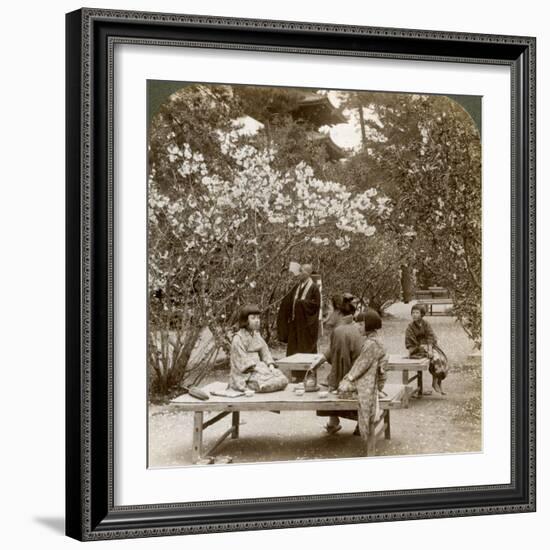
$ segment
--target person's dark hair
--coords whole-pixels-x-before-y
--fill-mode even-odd
[[[413,311],[419,311],[421,315],[421,317],[424,317],[426,313],[426,309],[425,309],[424,305],[420,304],[414,304],[411,308],[411,316]]]
[[[246,328],[248,325],[248,316],[252,314],[260,314],[261,312],[258,306],[251,304],[247,304],[240,309],[238,323],[239,329]]]
[[[382,321],[380,316],[377,311],[372,308],[368,308],[362,315],[364,322],[365,332],[371,332],[378,329],[382,328]]]
[[[340,293],[332,295],[331,300],[332,306],[334,310],[340,311],[342,306],[342,295],[343,294]]]
[[[350,315],[354,314],[356,310],[356,305],[352,302],[354,302],[355,298],[352,294],[348,293],[344,293],[342,296],[342,302],[340,310],[344,315]]]

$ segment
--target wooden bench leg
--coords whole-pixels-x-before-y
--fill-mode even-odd
[[[407,386],[412,382],[413,382],[416,377],[417,381],[417,389],[412,391],[411,394],[414,397],[420,398],[422,395],[422,376],[420,370],[415,377],[409,378],[409,370],[402,370],[402,385]]]
[[[203,446],[203,412],[195,412],[194,415],[193,441],[192,454],[192,461],[195,465],[202,458]]]
[[[418,397],[422,397],[423,393],[423,371],[417,371],[417,377],[418,393]]]
[[[390,411],[389,409],[384,412],[385,436],[386,441],[391,439],[391,434],[390,415]]]
[[[235,410],[232,414],[232,433],[231,438],[236,440],[239,436],[239,432],[240,412]]]

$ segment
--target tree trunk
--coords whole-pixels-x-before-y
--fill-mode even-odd
[[[173,359],[163,381],[164,386],[162,391],[165,393],[169,392],[172,388],[178,385],[184,380],[190,357],[201,334],[201,328],[197,327],[187,328],[187,333],[185,336],[185,340],[182,344],[180,349],[174,349],[174,354],[177,354],[177,361]]]
[[[365,148],[366,146],[366,132],[364,116],[363,107],[359,101],[358,99],[358,108],[360,124],[362,140],[362,147]]]
[[[401,265],[401,283],[403,298],[404,303],[409,303],[412,298],[412,284],[411,280],[410,269],[408,265]]]

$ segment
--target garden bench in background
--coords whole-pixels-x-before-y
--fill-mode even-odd
[[[417,290],[415,296],[418,302],[426,307],[426,314],[430,316],[439,315],[449,315],[447,310],[453,307],[453,302],[447,289],[437,286],[433,286],[425,290]],[[446,306],[442,309],[434,309],[434,306]]]

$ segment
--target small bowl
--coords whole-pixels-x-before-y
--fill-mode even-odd
[[[303,396],[305,394],[305,390],[303,389],[296,389],[295,393],[299,396]]]
[[[319,391],[318,396],[323,399],[328,397],[328,391]]]
[[[302,383],[297,383],[294,388],[295,391],[302,390],[304,390],[304,384]]]
[[[253,390],[247,389],[246,391],[245,389],[245,393],[244,391],[246,397],[251,397],[253,396],[255,392]]]

